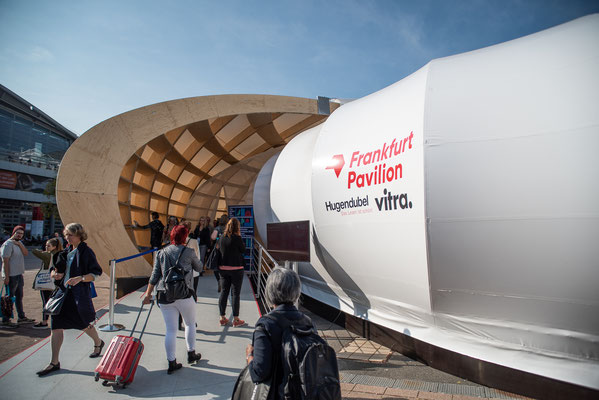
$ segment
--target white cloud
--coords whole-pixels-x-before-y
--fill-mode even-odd
[[[43,48],[39,46],[35,46],[35,47],[25,54],[25,59],[26,59],[32,62],[46,62],[54,60],[54,55],[47,49]]]

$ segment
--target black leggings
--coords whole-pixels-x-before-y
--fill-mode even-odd
[[[43,308],[46,303],[50,297],[52,295],[53,291],[45,290],[40,290],[40,293],[42,301],[42,311],[43,321],[46,322],[48,321],[49,317],[50,316],[44,313],[43,312]]]
[[[219,298],[219,307],[220,315],[224,316],[226,312],[227,300],[231,286],[233,287],[232,298],[233,317],[239,317],[240,301],[240,293],[244,275],[244,269],[240,269],[238,270],[220,270],[220,276],[221,290]]]

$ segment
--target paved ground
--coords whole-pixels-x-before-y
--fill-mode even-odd
[[[158,310],[154,311],[144,339],[146,348],[135,383],[126,392],[106,391],[90,377],[97,361],[86,358],[91,349],[86,338],[82,338],[83,346],[78,344],[68,351],[68,343],[78,343],[79,332],[67,331],[61,363],[64,369],[56,376],[39,380],[44,389],[30,388],[20,398],[55,398],[61,391],[61,385],[69,374],[90,392],[88,399],[105,396],[109,392],[112,396],[127,398],[133,397],[217,399],[229,399],[232,383],[244,361],[243,349],[250,339],[257,312],[254,300],[245,285],[244,315],[249,315],[247,328],[234,330],[215,329],[208,314],[214,314],[216,297],[215,284],[212,276],[206,276],[200,280],[208,297],[200,298],[198,305],[198,343],[205,357],[196,368],[186,368],[176,379],[165,375],[162,345],[164,327]],[[436,399],[441,400],[526,399],[520,396],[481,386],[429,367],[360,337],[315,315],[311,315],[320,333],[336,351],[338,356],[344,399]],[[29,324],[15,329],[0,329],[0,386],[9,391],[15,382],[39,382],[33,371],[45,364],[49,355],[48,330],[33,330]],[[26,259],[25,290],[24,308],[28,316],[37,319],[41,317],[41,300],[38,292],[31,289],[31,282],[39,267],[39,260],[30,254]],[[133,293],[117,305],[115,323],[124,323],[130,329],[134,319],[134,306],[139,301]],[[101,324],[107,323],[107,316],[101,317],[107,310],[108,294],[109,278],[104,275],[95,282],[98,296],[95,300]],[[67,394],[61,393],[60,398],[78,397],[74,391]],[[178,349],[183,348],[183,338],[179,334]],[[107,342],[113,334],[101,333]],[[190,384],[185,379],[193,379],[198,383]]]

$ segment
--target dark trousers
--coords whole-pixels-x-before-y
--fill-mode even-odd
[[[42,309],[52,294],[52,291],[46,290],[40,290],[40,293],[42,301]],[[45,314],[42,310],[43,320],[45,322],[47,322],[49,318],[49,315]]]
[[[16,276],[10,276],[9,279],[8,290],[11,297],[15,297],[15,304],[17,311],[18,318],[25,318],[25,314],[23,308],[23,288],[24,284],[23,275],[18,275]],[[3,322],[7,322],[11,319],[7,317],[3,317]]]
[[[220,278],[221,290],[219,298],[219,307],[220,315],[224,316],[226,312],[227,301],[231,287],[231,285],[233,290],[232,295],[232,299],[233,317],[239,317],[240,299],[240,293],[244,275],[244,268],[239,270],[220,270]]]

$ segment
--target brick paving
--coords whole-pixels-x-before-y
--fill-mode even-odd
[[[392,354],[397,358],[397,354],[384,347],[369,341],[329,323],[325,322],[325,328],[318,327],[320,333],[333,347],[340,355],[340,369],[344,372],[344,362],[350,362],[353,369],[355,364],[362,364],[365,369],[365,374],[378,375],[383,367],[387,371],[394,368],[405,369],[413,368],[417,371],[424,366],[416,362],[410,360],[387,362]],[[343,399],[380,399],[389,400],[393,399],[420,400],[475,400],[504,398],[525,400],[529,398],[497,390],[495,390],[497,397],[482,397],[417,390],[344,382],[341,385]],[[32,328],[32,323],[13,329],[0,328],[0,362],[4,361],[50,335],[50,330],[37,330]],[[24,293],[24,307],[26,315],[39,321],[41,317],[41,299],[38,291],[32,289],[32,281],[40,266],[40,261],[30,253],[26,258],[26,265]],[[109,287],[109,276],[104,274],[95,281],[98,297],[93,300],[100,319],[107,310]],[[408,383],[418,383],[415,381],[403,380]],[[380,378],[382,380],[393,381],[389,378]],[[102,324],[108,322],[102,319]],[[425,385],[430,382],[420,382]]]

